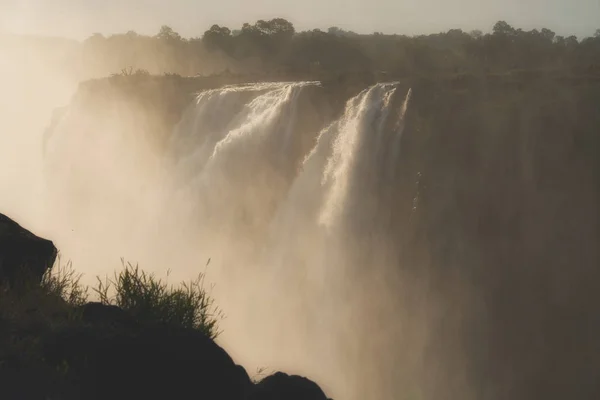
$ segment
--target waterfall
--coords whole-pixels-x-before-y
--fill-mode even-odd
[[[396,166],[410,90],[406,93],[397,116],[392,114],[394,96],[398,90],[398,83],[381,83],[366,89],[348,101],[342,116],[320,132],[316,144],[303,162],[301,172],[296,178],[272,222],[270,240],[259,267],[269,271],[261,276],[265,293],[261,304],[270,304],[269,318],[286,322],[291,314],[299,319],[288,328],[284,326],[279,328],[285,340],[280,342],[267,331],[256,332],[253,336],[279,344],[276,348],[283,347],[292,337],[302,351],[311,354],[313,358],[294,352],[277,354],[280,360],[288,357],[289,367],[307,362],[306,368],[334,380],[332,384],[339,392],[337,397],[351,399],[373,395],[365,385],[365,377],[381,367],[378,354],[365,351],[373,346],[355,341],[366,340],[370,335],[363,324],[378,315],[386,315],[392,322],[395,309],[385,302],[394,294],[388,292],[385,269],[397,267],[380,253],[377,260],[371,258],[370,274],[356,273],[368,265],[361,265],[372,254],[385,252],[386,243],[380,243],[380,237],[385,234],[378,225],[390,206],[385,195],[385,186],[391,184],[395,173],[386,169]],[[396,323],[380,327],[380,334],[391,341]],[[381,384],[383,378],[371,375],[373,385]]]
[[[409,89],[396,120],[388,121],[393,97],[397,90],[397,83],[381,83],[366,89],[347,102],[344,113],[341,118],[327,127],[319,134],[316,145],[303,161],[302,171],[291,186],[285,202],[280,208],[274,222],[275,237],[281,237],[281,230],[288,231],[300,225],[304,228],[326,232],[335,229],[345,229],[349,221],[360,217],[366,224],[374,220],[378,207],[388,206],[379,203],[383,186],[392,183],[385,176],[392,176],[399,155],[400,139],[403,131],[404,117],[410,96]],[[363,225],[358,229],[368,231],[376,227],[369,225]],[[387,132],[390,125],[394,125],[391,132]]]
[[[208,228],[198,241],[211,250],[219,246],[217,242],[245,242],[247,247],[255,246],[254,236],[266,225],[280,200],[285,193],[295,171],[297,162],[286,151],[292,146],[297,125],[298,103],[304,89],[309,86],[317,86],[318,82],[296,82],[292,83],[267,83],[233,86],[202,92],[175,129],[170,146],[170,157],[175,161],[167,176],[171,190],[175,195],[169,200],[176,203],[182,220],[195,220],[200,225]]]
[[[264,141],[264,135],[275,134],[277,129],[287,132],[277,138],[287,145],[293,127],[298,97],[304,87],[318,84],[318,82],[305,82],[283,83],[275,82],[227,86],[223,88],[207,90],[198,94],[194,103],[187,111],[177,126],[170,142],[171,154],[176,161],[178,177],[193,175],[196,177],[209,161],[218,158],[216,153],[235,142],[241,152],[244,143],[250,144]],[[246,142],[237,142],[238,137]],[[291,120],[282,120],[291,116]]]
[[[376,386],[391,385],[395,378],[381,373],[391,362],[381,362],[380,346],[394,339],[398,323],[378,327],[378,344],[366,342],[371,334],[364,321],[396,320],[387,273],[396,267],[390,237],[384,240],[387,211],[393,205],[386,188],[393,184],[401,155],[400,146],[411,90],[403,96],[398,82],[374,84],[347,101],[340,115],[306,140],[303,122],[314,117],[303,108],[309,90],[322,90],[317,82],[279,82],[228,86],[199,92],[171,133],[162,160],[143,156],[148,151],[136,137],[135,125],[122,117],[120,105],[112,105],[121,125],[110,119],[99,125],[75,107],[62,114],[47,145],[48,165],[56,179],[73,184],[76,199],[94,199],[93,203],[77,204],[80,230],[87,226],[89,233],[75,232],[78,262],[98,263],[93,278],[103,263],[109,274],[116,266],[106,261],[124,256],[139,263],[142,268],[161,273],[170,268],[172,281],[191,278],[211,258],[208,279],[216,284],[214,296],[227,315],[220,340],[236,360],[250,369],[265,367],[301,372],[316,377],[334,397],[352,400],[364,397],[375,398]],[[298,151],[300,142],[314,141],[311,151]],[[59,241],[66,242],[70,236],[64,234]]]
[[[385,255],[386,245],[379,240],[384,233],[381,222],[391,204],[386,196],[386,186],[393,183],[410,91],[401,99],[398,82],[376,84],[348,100],[341,116],[317,134],[315,146],[303,159],[294,160],[289,151],[294,145],[297,120],[303,118],[298,103],[305,89],[316,84],[311,82],[232,86],[200,93],[175,129],[170,146],[173,167],[168,174],[175,196],[169,200],[168,219],[173,220],[173,208],[181,215],[176,225],[189,224],[185,236],[193,236],[205,253],[213,258],[218,301],[228,311],[222,341],[244,365],[308,371],[329,380],[339,398],[354,399],[374,389],[364,382],[364,376],[369,376],[375,386],[384,379],[373,375],[380,366],[377,354],[366,351],[374,346],[353,341],[366,339],[369,334],[361,324],[372,317],[371,313],[386,315],[392,321],[393,306],[386,303],[392,295],[384,285],[386,270],[396,267]],[[372,277],[359,272],[368,257],[380,257],[371,265]],[[397,326],[380,327],[380,334],[390,341]]]

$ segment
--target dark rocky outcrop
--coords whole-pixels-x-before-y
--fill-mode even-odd
[[[244,368],[236,364],[226,351],[199,330],[139,320],[133,315],[115,306],[94,302],[77,307],[55,299],[38,287],[43,275],[53,264],[57,256],[57,250],[51,241],[36,236],[8,217],[0,214],[0,280],[12,289],[1,293],[0,304],[0,398],[5,399],[49,399],[75,400],[192,398],[218,400],[266,400],[278,398],[316,400],[326,399],[321,389],[308,379],[279,373],[254,385]],[[19,307],[11,295],[18,287],[18,297],[29,304],[19,318]]]
[[[282,399],[289,400],[328,400],[327,396],[316,383],[304,377],[293,375],[289,375],[282,372],[278,372],[265,378],[257,384],[256,384],[251,393],[248,400],[278,400]]]
[[[317,384],[305,378],[278,373],[254,385],[243,367],[236,364],[226,351],[200,331],[154,323],[143,323],[124,310],[99,303],[89,303],[75,310],[76,319],[62,322],[58,328],[38,327],[35,351],[37,359],[43,361],[32,364],[28,357],[14,354],[3,358],[0,345],[0,391],[3,399],[42,399],[53,398],[66,400],[140,399],[190,398],[220,400],[263,400],[279,399],[326,400],[327,398]],[[30,333],[17,334],[21,339]]]
[[[108,305],[98,302],[90,302],[80,307],[81,317],[85,323],[96,324],[100,324],[120,326],[132,326],[136,323],[127,312],[116,306],[112,305]]]
[[[57,255],[57,250],[52,241],[37,236],[21,226],[16,222],[4,215],[0,213],[0,284],[7,284],[12,287],[21,283],[28,283],[39,284],[45,272],[54,265]]]
[[[56,366],[67,365],[75,371],[71,377],[75,382],[70,388],[88,399],[119,398],[135,399],[170,398],[187,398],[192,397],[216,399],[243,399],[252,384],[244,368],[235,364],[229,355],[213,341],[198,331],[162,326],[142,326],[138,329],[126,329],[104,325],[90,324],[85,326],[56,333],[46,340],[43,354],[50,364]]]

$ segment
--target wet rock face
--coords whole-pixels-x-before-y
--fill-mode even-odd
[[[16,222],[4,215],[0,213],[0,285],[7,285],[12,288],[26,283],[33,284],[39,284],[45,272],[53,266],[57,256],[57,250],[52,241],[37,236],[21,226]]]

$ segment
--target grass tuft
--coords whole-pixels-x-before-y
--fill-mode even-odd
[[[123,267],[120,272],[115,272],[113,279],[107,278],[103,281],[97,276],[98,283],[96,287],[92,287],[92,291],[101,303],[119,307],[140,322],[166,324],[171,326],[198,330],[213,340],[220,334],[218,323],[223,318],[223,314],[205,288],[205,274],[201,273],[194,279],[175,287],[167,283],[121,259]],[[74,269],[71,260],[63,264],[59,253],[54,267],[45,273],[40,284],[23,295],[17,295],[5,290],[0,290],[0,324],[3,318],[25,321],[43,316],[49,317],[60,314],[66,317],[77,316],[77,309],[88,302],[90,288],[81,283],[82,274],[77,273]]]
[[[126,311],[141,321],[167,324],[169,325],[200,330],[207,336],[214,339],[221,333],[218,328],[218,322],[223,316],[222,312],[215,306],[213,298],[209,295],[204,286],[205,274],[200,273],[197,278],[188,282],[183,282],[180,287],[173,287],[154,276],[143,271],[122,259],[123,269],[111,279],[106,278],[103,282],[99,277],[97,287],[93,289],[102,304],[114,305]]]
[[[42,292],[48,295],[61,298],[70,305],[75,306],[80,306],[85,304],[88,300],[88,293],[89,289],[80,282],[82,274],[75,271],[70,260],[64,265],[61,262],[61,257],[59,253],[54,267],[47,271],[42,278],[41,285]]]

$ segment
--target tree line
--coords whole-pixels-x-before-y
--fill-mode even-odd
[[[95,34],[83,41],[65,60],[83,76],[103,76],[130,68],[156,73],[174,73],[184,75],[206,75],[225,72],[238,73],[303,73],[383,72],[395,76],[422,74],[469,73],[496,73],[518,69],[531,69],[600,68],[600,29],[592,36],[580,40],[574,36],[559,36],[549,29],[527,31],[513,27],[504,21],[497,22],[489,34],[478,31],[465,32],[457,28],[438,34],[412,36],[383,34],[378,32],[371,34],[359,34],[334,27],[325,31],[317,29],[298,32],[292,23],[282,18],[246,23],[239,29],[231,29],[225,26],[213,25],[201,37],[185,38],[168,26],[162,26],[157,35],[142,35],[133,31],[107,36]]]

